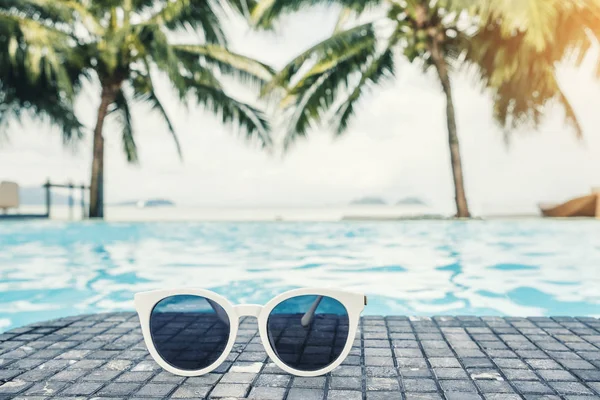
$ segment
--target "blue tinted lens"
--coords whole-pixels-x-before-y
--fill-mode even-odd
[[[181,370],[197,370],[205,368],[214,363],[222,354],[228,342],[230,333],[230,323],[226,311],[215,302],[200,296],[186,295],[176,295],[164,299],[157,303],[152,311],[150,321],[150,331],[154,345],[160,356],[171,365]]]
[[[315,371],[326,367],[339,358],[348,339],[348,314],[346,308],[338,301],[330,297],[313,295],[305,295],[291,298],[280,303],[270,313],[267,324],[269,340],[272,347],[280,359],[287,365],[292,368],[303,371]]]

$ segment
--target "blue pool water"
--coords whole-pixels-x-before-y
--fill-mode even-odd
[[[132,297],[135,292],[160,288],[196,286],[211,289],[229,298],[232,302],[264,303],[280,292],[297,287],[339,287],[366,293],[370,299],[365,314],[437,315],[457,314],[534,316],[541,315],[600,315],[600,221],[523,220],[519,221],[476,221],[468,222],[422,221],[364,223],[112,223],[4,222],[0,224],[0,331],[35,321],[82,313],[133,309]]]

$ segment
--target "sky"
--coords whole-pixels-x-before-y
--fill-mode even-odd
[[[419,197],[428,202],[436,212],[450,213],[454,211],[454,197],[447,141],[444,98],[435,76],[399,60],[396,79],[383,85],[364,98],[346,135],[334,140],[327,130],[313,130],[307,140],[301,140],[284,156],[265,152],[237,137],[214,117],[194,105],[185,111],[170,92],[166,79],[159,79],[159,94],[180,136],[185,159],[180,160],[164,124],[144,105],[134,106],[133,116],[140,156],[140,165],[128,165],[122,153],[117,127],[109,121],[105,126],[106,148],[105,174],[107,202],[160,197],[169,198],[181,205],[238,207],[243,206],[323,206],[347,204],[352,199],[365,196],[378,196],[390,202],[409,196]],[[574,106],[585,132],[585,140],[577,140],[573,131],[564,124],[564,111],[558,107],[547,107],[545,121],[538,131],[522,130],[515,132],[511,144],[506,147],[501,131],[492,118],[490,99],[465,72],[452,76],[467,194],[474,214],[535,212],[538,202],[556,202],[587,193],[594,186],[600,187],[600,82],[593,77],[599,51],[595,48],[581,68],[561,66],[559,70],[560,83]],[[92,140],[86,138],[76,149],[63,147],[59,133],[46,124],[26,122],[21,125],[13,124],[7,138],[0,143],[0,180],[13,180],[24,186],[40,185],[48,178],[57,182],[89,182]],[[329,35],[335,24],[335,13],[315,10],[287,19],[276,33],[254,33],[238,21],[227,25],[232,50],[251,56],[280,68],[296,54]],[[99,87],[89,83],[77,101],[77,109],[83,121],[92,129],[99,100]],[[246,99],[248,95],[233,88],[232,93]]]

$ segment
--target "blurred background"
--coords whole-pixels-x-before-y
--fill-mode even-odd
[[[600,195],[600,115],[599,2],[458,0],[452,1],[339,0],[318,2],[305,0],[97,0],[0,0],[0,182],[0,313],[0,330],[52,315],[130,308],[134,291],[164,285],[165,274],[175,269],[181,273],[167,282],[175,287],[190,282],[228,294],[234,300],[263,301],[284,288],[315,284],[336,284],[376,295],[370,313],[543,315],[558,314],[597,315],[600,251]]]

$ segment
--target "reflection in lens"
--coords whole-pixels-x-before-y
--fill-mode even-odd
[[[339,358],[348,339],[348,314],[346,308],[338,301],[330,297],[313,295],[292,297],[280,303],[270,313],[267,324],[268,334],[271,346],[282,361],[291,368],[304,371],[315,371],[326,367]]]
[[[154,345],[160,356],[171,365],[179,369],[188,370],[197,370],[205,368],[214,363],[222,354],[228,342],[230,333],[230,323],[226,311],[215,302],[200,296],[188,295],[176,295],[164,299],[157,303],[152,311],[150,321],[150,331]]]

